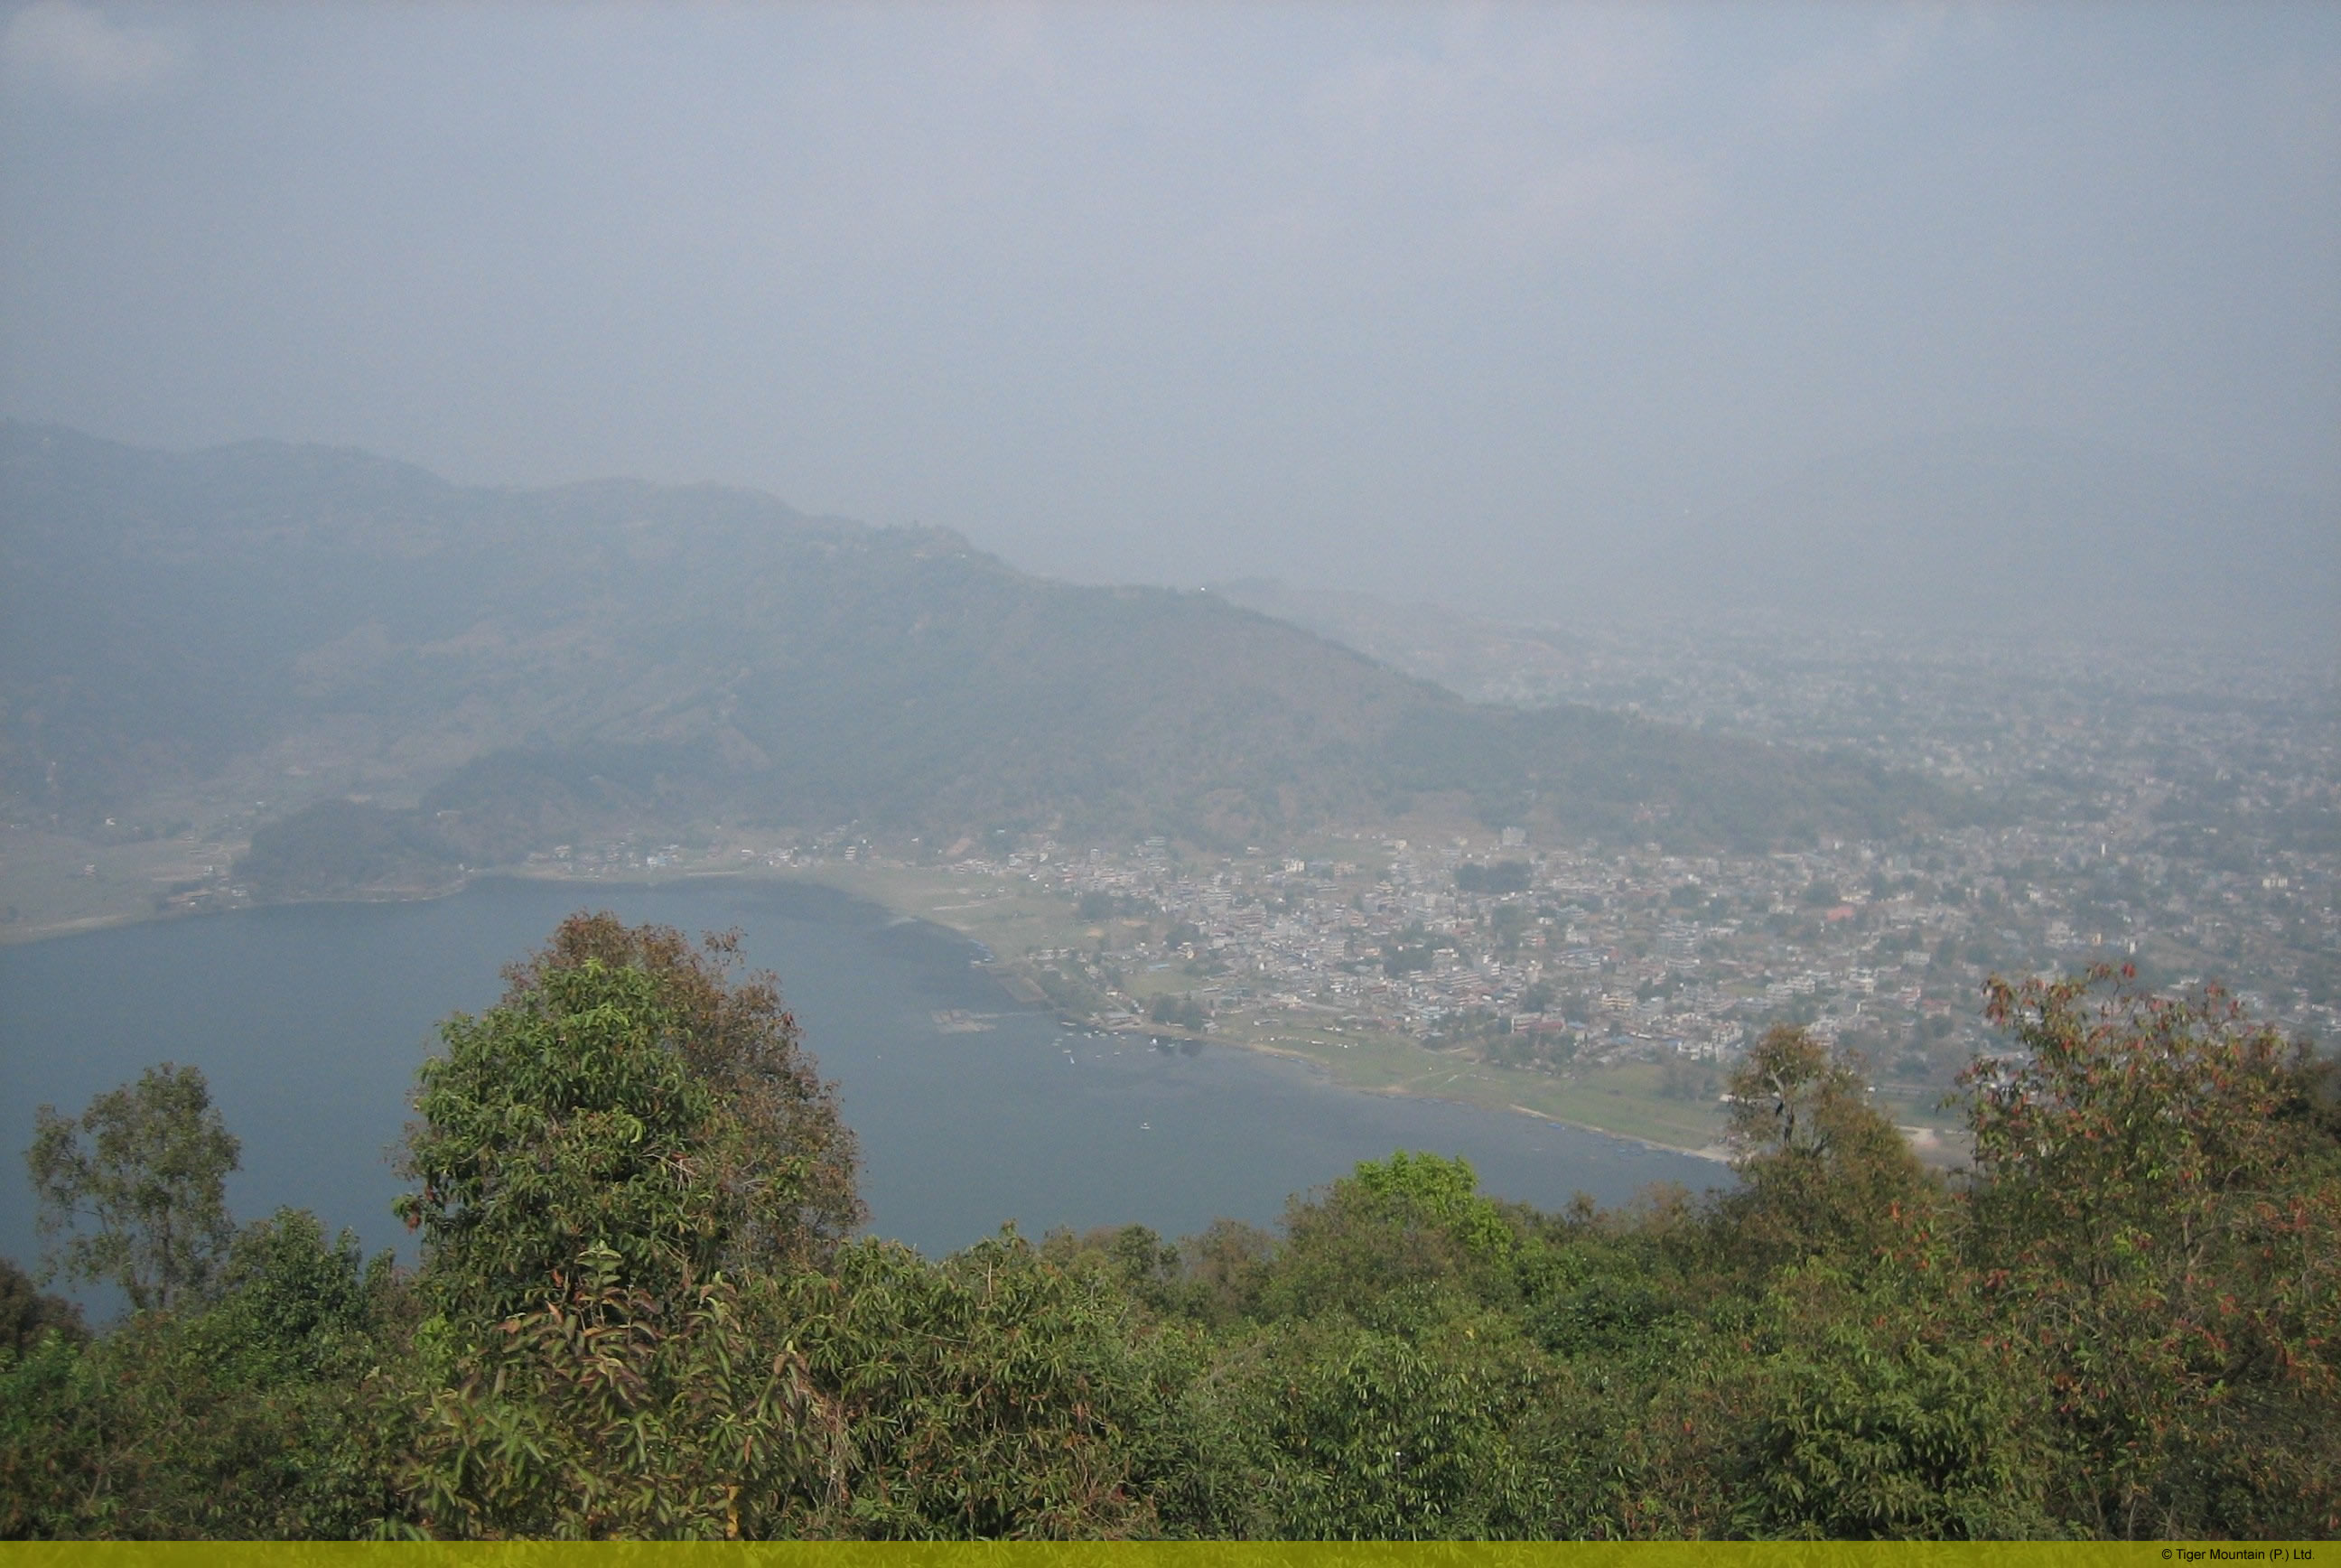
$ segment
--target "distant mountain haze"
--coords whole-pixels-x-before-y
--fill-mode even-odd
[[[2341,652],[2341,506],[2269,490],[2206,480],[2147,454],[2027,431],[1976,431],[1897,443],[1817,464],[1737,506],[1648,533],[1611,567],[1610,605],[1641,613],[1724,614],[1752,611],[1868,627],[1980,632],[2030,640],[2105,639],[2115,653],[2126,642],[2254,645],[2271,652],[2329,658]]]
[[[485,864],[600,831],[723,822],[816,830],[853,821],[880,831],[1043,828],[1076,835],[1165,833],[1219,845],[1439,808],[1546,832],[1754,845],[1828,831],[1877,834],[1971,813],[1964,796],[1855,761],[1714,737],[1579,706],[1526,713],[1481,705],[1210,593],[1075,586],[1021,574],[950,534],[808,517],[763,494],[610,481],[523,492],[460,487],[364,453],[257,443],[181,455],[124,447],[58,429],[0,430],[1,781],[27,807],[73,824],[237,768],[320,801],[313,814],[255,837],[254,863],[287,892],[428,879],[434,858]],[[351,814],[353,790],[421,808]]]

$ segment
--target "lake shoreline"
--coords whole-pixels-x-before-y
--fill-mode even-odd
[[[1048,1004],[1022,1004],[1037,1011],[1047,1011],[1063,1024],[1148,1039],[1196,1039],[1218,1046],[1303,1064],[1333,1087],[1382,1097],[1440,1103],[1478,1110],[1522,1114],[1535,1120],[1617,1140],[1656,1153],[1684,1155],[1728,1166],[1733,1153],[1719,1142],[1695,1146],[1655,1139],[1515,1104],[1493,1105],[1462,1097],[1424,1092],[1400,1085],[1373,1085],[1345,1083],[1323,1060],[1299,1050],[1231,1037],[1202,1036],[1141,1026],[1109,1027]],[[951,910],[917,911],[902,908],[874,894],[862,880],[822,874],[727,869],[682,871],[660,882],[702,881],[765,882],[821,886],[872,904],[896,918],[914,920],[939,926],[990,952],[978,932],[955,922],[936,917]],[[487,873],[536,882],[593,884],[609,879],[577,877],[561,873]]]
[[[700,868],[625,876],[580,875],[553,866],[481,868],[439,886],[319,898],[254,901],[215,909],[166,910],[95,916],[0,935],[0,944],[16,945],[128,927],[265,909],[426,904],[452,898],[482,883],[507,882],[571,887],[639,890],[696,883],[818,886],[868,905],[896,921],[911,920],[939,927],[990,954],[992,950],[977,928],[939,916],[954,912],[948,907],[927,911],[907,908],[872,886],[867,875],[840,874],[834,868]],[[1428,1093],[1403,1085],[1347,1083],[1324,1060],[1301,1051],[1230,1036],[1199,1036],[1126,1026],[1109,1031],[1139,1038],[1206,1039],[1210,1044],[1302,1063],[1334,1087],[1382,1097],[1442,1103],[1480,1110],[1506,1112],[1613,1139],[1657,1153],[1685,1155],[1717,1164],[1728,1164],[1731,1154],[1718,1143],[1698,1145],[1672,1143],[1512,1103],[1499,1105],[1454,1095]],[[1076,1016],[1061,1006],[1026,1000],[1018,1004],[1076,1028],[1108,1029],[1094,1020]]]
[[[201,1066],[225,1121],[245,1141],[228,1199],[238,1214],[265,1213],[285,1204],[317,1213],[329,1232],[353,1227],[369,1249],[413,1240],[387,1216],[401,1186],[391,1154],[410,1115],[416,1070],[443,1047],[442,1028],[451,1014],[480,1015],[503,990],[497,973],[582,907],[694,933],[740,928],[743,964],[784,976],[784,995],[863,1153],[872,1230],[941,1256],[995,1233],[1142,1223],[1170,1236],[1197,1233],[1218,1216],[1271,1226],[1292,1197],[1399,1149],[1433,1150],[1470,1159],[1486,1191],[1555,1213],[1582,1191],[1605,1206],[1622,1204],[1657,1180],[1697,1190],[1729,1183],[1721,1168],[1624,1138],[1431,1094],[1342,1083],[1291,1053],[1154,1046],[1138,1034],[1061,1027],[1051,1008],[1007,1006],[982,953],[941,920],[889,914],[889,905],[810,877],[478,878],[464,897],[241,909],[234,920],[145,921],[85,938],[0,949],[0,1139],[21,1148],[34,1138],[36,1105],[78,1106],[163,1058]],[[0,1187],[0,1253],[38,1249],[31,1192]],[[1021,953],[1035,921],[987,917],[1010,954]],[[956,1033],[940,1024],[981,1014],[992,1026]],[[898,898],[892,908],[959,901]]]

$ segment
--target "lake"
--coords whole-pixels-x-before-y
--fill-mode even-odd
[[[1728,1179],[1717,1164],[1511,1114],[1336,1088],[1306,1064],[1232,1048],[1161,1049],[1140,1038],[1081,1034],[1010,1002],[959,934],[808,884],[707,879],[635,886],[491,880],[432,903],[283,906],[135,925],[0,949],[0,1130],[12,1167],[0,1180],[0,1251],[30,1265],[39,1247],[21,1160],[40,1103],[76,1114],[92,1097],[164,1059],[200,1065],[244,1155],[229,1198],[244,1219],[292,1203],[358,1233],[369,1249],[407,1243],[388,1206],[401,1186],[391,1165],[417,1064],[436,1049],[435,1024],[453,1011],[482,1011],[500,994],[499,966],[541,944],[563,916],[583,906],[699,931],[738,927],[750,963],[774,971],[862,1146],[872,1229],[935,1254],[966,1245],[1013,1220],[1025,1233],[1139,1221],[1171,1236],[1194,1233],[1217,1215],[1272,1223],[1287,1198],[1402,1147],[1469,1156],[1490,1193],[1552,1208],[1580,1191],[1610,1204],[1659,1180],[1700,1188]],[[989,1032],[942,1033],[933,1014],[954,1008],[984,1017]]]

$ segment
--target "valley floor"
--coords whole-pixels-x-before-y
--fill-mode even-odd
[[[1573,1077],[1495,1067],[1457,1053],[1433,1049],[1404,1034],[1286,1007],[1226,1008],[1213,1017],[1208,1034],[1141,1020],[1111,1023],[1058,1005],[1070,1021],[1168,1038],[1208,1039],[1211,1044],[1266,1052],[1305,1061],[1343,1087],[1373,1093],[1421,1095],[1541,1117],[1671,1150],[1722,1160],[1723,1108],[1711,1097],[1679,1099],[1664,1094],[1661,1069],[1648,1062],[1590,1068]],[[1015,1001],[1032,970],[1023,954],[1094,944],[1105,928],[1081,919],[1066,899],[1042,884],[953,874],[949,868],[832,862],[792,874],[844,891],[902,914],[941,924],[985,945],[995,956],[1008,1000]],[[1046,994],[1035,984],[1022,995]]]
[[[1199,982],[1191,964],[1133,962],[1124,948],[1148,923],[1113,916],[1084,920],[1072,902],[1044,877],[832,857],[784,873],[834,886],[896,912],[948,925],[989,949],[1011,1000],[1050,1004],[1071,1023],[1162,1037],[1185,1037],[1304,1060],[1341,1086],[1374,1093],[1428,1096],[1536,1116],[1716,1161],[1728,1158],[1720,1067],[1631,1056],[1582,1060],[1559,1069],[1543,1063],[1506,1064],[1473,1044],[1448,1046],[1358,1012],[1276,994],[1242,997],[1243,985],[1226,985],[1204,1032],[1155,1020],[1144,1011],[1149,1002],[1188,995]],[[1881,1083],[1876,1102],[1903,1127],[1922,1160],[1945,1166],[1964,1160],[1963,1134],[1934,1087]]]
[[[788,878],[833,886],[902,915],[943,924],[987,948],[1009,1004],[1050,1006],[1070,1024],[1277,1054],[1305,1062],[1340,1085],[1366,1092],[1427,1096],[1538,1116],[1663,1148],[1721,1160],[1724,1115],[1713,1074],[1688,1075],[1649,1060],[1592,1061],[1562,1070],[1499,1064],[1469,1048],[1440,1048],[1405,1030],[1338,1010],[1276,997],[1220,999],[1202,1029],[1154,1020],[1138,1010],[1155,998],[1191,994],[1192,975],[1168,964],[1123,964],[1109,994],[1067,985],[1074,966],[1051,958],[1112,951],[1140,921],[1083,918],[1074,902],[1049,880],[1017,873],[825,855],[781,866],[735,847],[712,844],[703,852],[654,857],[664,864],[589,864],[537,859],[516,874],[586,888],[601,884],[715,875]],[[190,834],[111,845],[11,826],[0,840],[0,940],[26,941],[144,920],[234,909],[251,902],[227,872],[243,845],[220,834]],[[1959,1147],[1932,1094],[1913,1090],[1905,1104],[1881,1085],[1882,1106],[1908,1127],[1923,1155],[1946,1164],[1959,1157]],[[938,1021],[946,1031],[969,1027],[959,1021]],[[405,897],[450,891],[413,889]]]

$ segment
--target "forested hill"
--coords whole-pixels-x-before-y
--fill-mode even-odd
[[[1199,593],[1071,585],[1024,575],[950,534],[810,517],[751,491],[608,481],[527,492],[464,487],[361,452],[256,443],[181,455],[134,449],[65,431],[8,424],[0,437],[0,784],[66,825],[128,807],[160,786],[299,759],[310,789],[415,800],[469,859],[494,859],[606,824],[726,821],[816,828],[853,820],[882,829],[1049,826],[1069,834],[1162,832],[1221,844],[1442,804],[1545,831],[1750,846],[1822,831],[1871,834],[1965,814],[1968,804],[1923,781],[1856,763],[1706,736],[1580,707],[1523,713],[1479,706],[1285,624]]]

